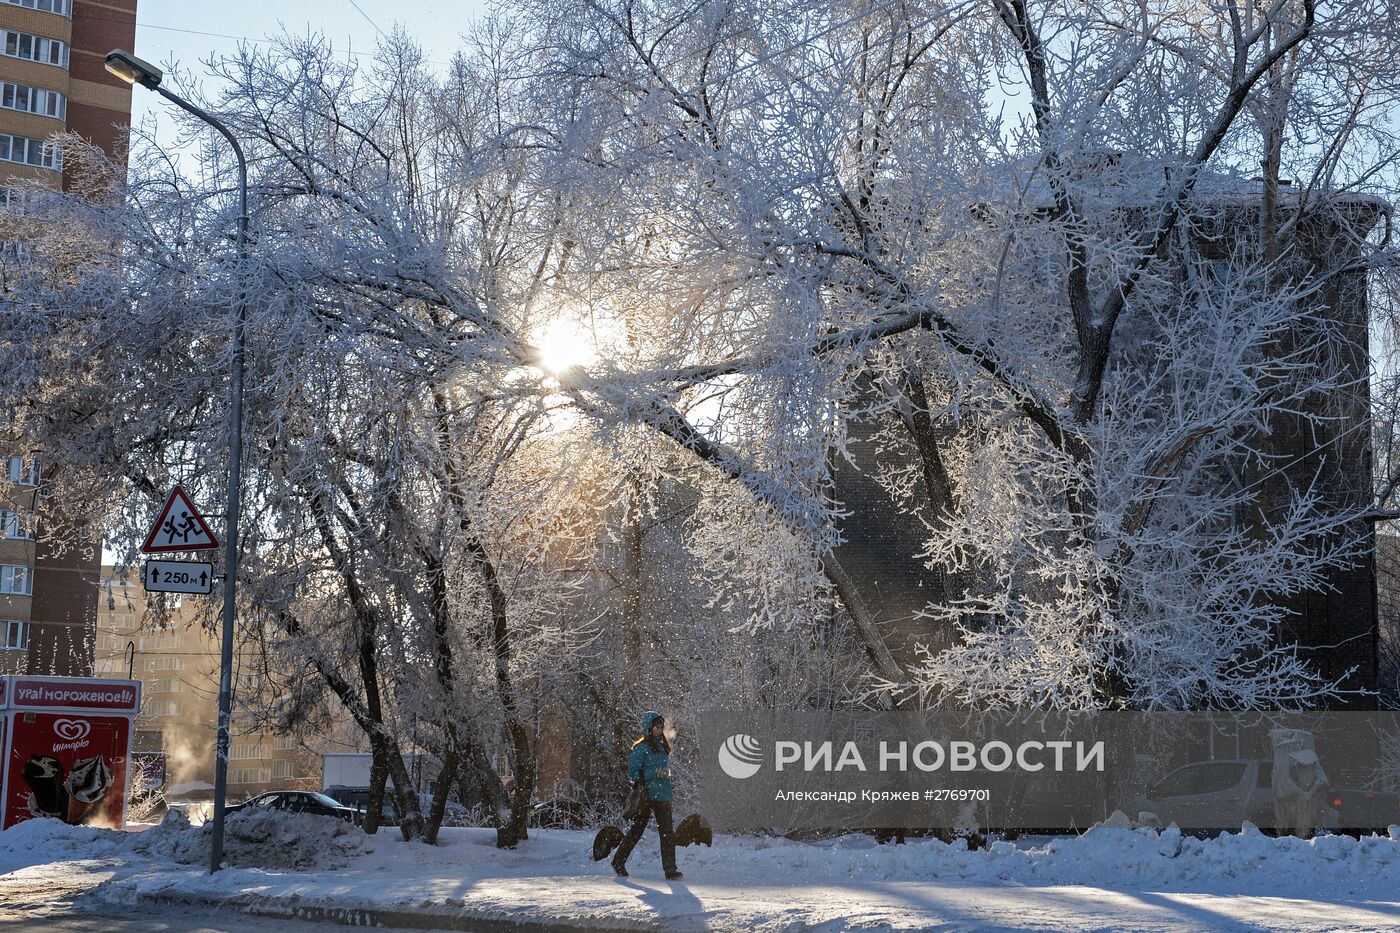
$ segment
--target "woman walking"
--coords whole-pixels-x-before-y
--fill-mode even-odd
[[[669,771],[669,745],[664,734],[665,719],[658,712],[648,711],[641,716],[642,736],[633,745],[628,764],[628,775],[633,784],[642,783],[649,798],[646,805],[635,819],[612,859],[611,864],[618,876],[628,876],[625,864],[631,852],[643,834],[651,817],[655,815],[660,838],[662,864],[667,880],[681,879],[682,874],[676,867],[672,806],[672,788]]]

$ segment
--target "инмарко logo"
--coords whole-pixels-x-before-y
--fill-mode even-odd
[[[736,734],[730,736],[721,746],[718,753],[718,761],[725,774],[732,778],[743,779],[751,777],[760,770],[762,754],[759,741],[748,734]]]
[[[76,741],[84,739],[90,732],[91,724],[85,720],[58,719],[53,722],[53,732],[65,741]]]

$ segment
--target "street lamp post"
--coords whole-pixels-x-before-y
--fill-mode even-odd
[[[229,458],[221,655],[213,821],[210,873],[218,871],[222,857],[230,730],[232,661],[239,551],[238,536],[241,506],[242,419],[246,316],[246,283],[242,280],[246,269],[249,225],[246,160],[242,148],[229,129],[213,116],[161,86],[162,70],[122,50],[113,50],[106,55],[105,66],[110,73],[131,84],[139,84],[157,93],[214,128],[228,140],[238,160],[239,210],[237,233],[239,291],[236,303],[232,337],[233,349],[230,371]]]

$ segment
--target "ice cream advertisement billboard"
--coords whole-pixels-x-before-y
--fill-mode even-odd
[[[70,824],[121,825],[124,815],[134,714],[139,706],[139,683],[131,681],[103,681],[72,678],[13,678],[8,685],[10,708],[5,717],[2,829],[32,818],[54,818]]]

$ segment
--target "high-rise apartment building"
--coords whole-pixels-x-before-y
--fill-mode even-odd
[[[47,142],[53,134],[66,131],[77,133],[116,157],[124,157],[131,106],[131,86],[105,72],[104,57],[112,48],[130,48],[134,43],[137,0],[0,0],[0,30],[5,38],[0,53],[0,166],[8,177],[22,176],[59,184],[62,167],[60,156]]]
[[[24,179],[59,188],[64,182],[61,151],[51,143],[56,133],[73,132],[99,146],[115,159],[124,160],[131,109],[131,87],[105,72],[104,55],[114,47],[130,48],[134,43],[137,0],[0,0],[0,192],[7,201],[12,181]],[[101,551],[99,534],[94,531],[58,534],[35,521],[45,476],[59,475],[63,464],[47,463],[32,451],[0,451],[0,560],[0,671],[82,676],[91,673]],[[6,232],[6,237],[22,241],[23,231]],[[63,538],[64,548],[49,543]]]

